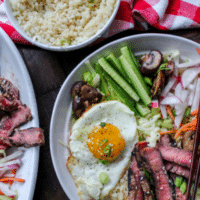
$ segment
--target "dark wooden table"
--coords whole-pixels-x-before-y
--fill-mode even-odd
[[[36,185],[35,192],[33,200],[68,200],[68,198],[64,192],[58,180],[54,170],[52,162],[50,153],[49,140],[49,129],[51,116],[54,103],[60,88],[62,84],[71,71],[75,68],[78,63],[91,53],[98,49],[100,47],[112,41],[126,36],[138,34],[143,33],[163,33],[176,35],[191,39],[196,42],[200,43],[200,29],[187,30],[183,30],[163,32],[151,28],[149,31],[143,32],[139,32],[135,30],[131,30],[125,31],[114,36],[100,43],[83,49],[70,52],[54,52],[41,49],[34,46],[29,46],[20,44],[16,44],[17,47],[22,56],[30,74],[36,95],[39,115],[40,123],[40,127],[44,129],[45,131],[46,144],[40,148],[40,153],[38,175]]]

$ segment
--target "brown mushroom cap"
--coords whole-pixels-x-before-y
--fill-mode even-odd
[[[163,72],[161,71],[156,75],[158,76],[154,79],[153,84],[151,90],[152,97],[159,97],[164,87],[165,83],[165,76]]]
[[[153,74],[157,71],[163,60],[163,56],[161,52],[157,50],[153,50],[148,54],[143,55],[140,59],[140,66],[141,64],[140,68],[139,68],[142,74],[149,75]]]
[[[82,81],[77,81],[77,83],[76,81],[72,87],[71,91],[72,97],[79,96],[80,96],[81,88],[83,85],[88,84],[86,82]]]
[[[71,90],[71,92],[73,99],[73,103],[72,107],[74,114],[78,117],[80,117],[85,110],[94,103],[96,103],[100,102],[101,98],[102,98],[102,94],[95,88],[87,84],[86,82],[82,81],[77,81],[73,86]]]

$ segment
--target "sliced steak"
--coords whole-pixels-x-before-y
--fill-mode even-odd
[[[168,146],[177,147],[177,143],[172,139],[170,135],[162,135],[158,144],[158,146],[165,145],[163,146]]]
[[[19,92],[18,88],[13,85],[10,81],[4,78],[0,77],[0,91],[7,99],[11,101],[15,99],[19,99]]]
[[[21,101],[16,99],[15,99],[11,101],[6,98],[5,97],[1,92],[0,94],[0,110],[1,110],[5,111],[10,112],[16,109],[21,105]]]
[[[44,131],[40,128],[33,127],[31,128],[25,129],[14,132],[14,133],[11,137],[1,138],[0,139],[3,143],[9,146],[16,146],[14,147],[22,146],[27,148],[35,146],[40,146],[45,144],[44,133]]]
[[[155,188],[155,192],[157,199],[162,200],[173,200],[172,188],[170,186],[169,181],[169,177],[166,170],[160,153],[158,149],[156,148],[150,147],[146,147],[141,150],[141,155],[145,163],[146,168],[152,175],[154,180]]]
[[[192,159],[192,152],[172,146],[170,140],[169,136],[165,135],[165,137],[161,137],[160,141],[157,145],[162,156],[164,160],[165,160],[176,163],[182,166],[190,168],[191,163]]]
[[[166,162],[165,164],[166,170],[172,173],[177,175],[182,176],[188,179],[189,178],[190,170],[189,168],[185,167],[183,167],[175,163],[170,162]]]
[[[142,188],[144,197],[143,196],[144,200],[151,200],[155,199],[153,197],[152,190],[154,190],[154,188],[151,184],[148,178],[145,173],[145,168],[143,160],[141,156],[141,150],[146,147],[147,147],[147,142],[143,141],[141,142],[136,143],[134,150],[132,153],[136,158],[137,164],[137,166],[139,170],[139,176],[140,184]]]
[[[145,199],[143,197],[143,192],[140,182],[140,171],[137,165],[137,163],[135,155],[133,155],[132,158],[130,166],[128,172],[128,183],[129,195],[128,200],[141,200]]]
[[[6,137],[10,136],[10,135],[13,131],[13,130],[21,125],[25,124],[26,123],[32,119],[32,115],[30,109],[25,105],[21,105],[20,108],[12,112],[11,111],[11,115],[7,115],[2,118],[0,122],[0,137]]]

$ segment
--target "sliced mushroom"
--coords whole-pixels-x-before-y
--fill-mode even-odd
[[[165,85],[165,76],[163,72],[161,71],[156,75],[158,76],[154,79],[153,84],[151,90],[152,97],[158,97],[160,96],[163,89]]]
[[[189,131],[188,131],[183,134],[182,141],[182,148],[186,150],[193,151],[194,141],[194,137],[195,131],[191,130]]]
[[[140,59],[140,66],[141,64],[140,68],[139,68],[142,74],[149,75],[154,74],[158,69],[162,62],[163,58],[163,56],[161,52],[157,50],[153,50],[148,54],[143,55]]]
[[[169,77],[172,76],[175,68],[175,64],[173,60],[169,60],[171,61],[167,61],[167,64],[165,68],[167,69],[163,70],[163,71],[165,75],[165,76]]]

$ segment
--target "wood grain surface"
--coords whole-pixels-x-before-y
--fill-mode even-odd
[[[86,47],[80,50],[76,50],[71,52],[54,52],[41,49],[34,46],[29,46],[20,44],[16,44],[17,47],[22,56],[30,74],[34,88],[36,96],[38,108],[40,123],[40,127],[45,130],[45,134],[46,144],[40,148],[40,153],[38,175],[36,185],[35,192],[33,200],[68,200],[68,198],[64,192],[56,176],[53,166],[50,153],[49,142],[49,129],[51,116],[54,103],[60,88],[62,84],[71,71],[75,68],[78,63],[80,62],[87,56],[102,46],[112,41],[126,36],[144,33],[163,33],[175,35],[190,39],[200,44],[200,29],[188,30],[180,30],[164,32],[158,31],[152,28],[151,30],[144,32],[140,32],[133,30],[125,31],[105,40],[98,44],[92,46]]]

